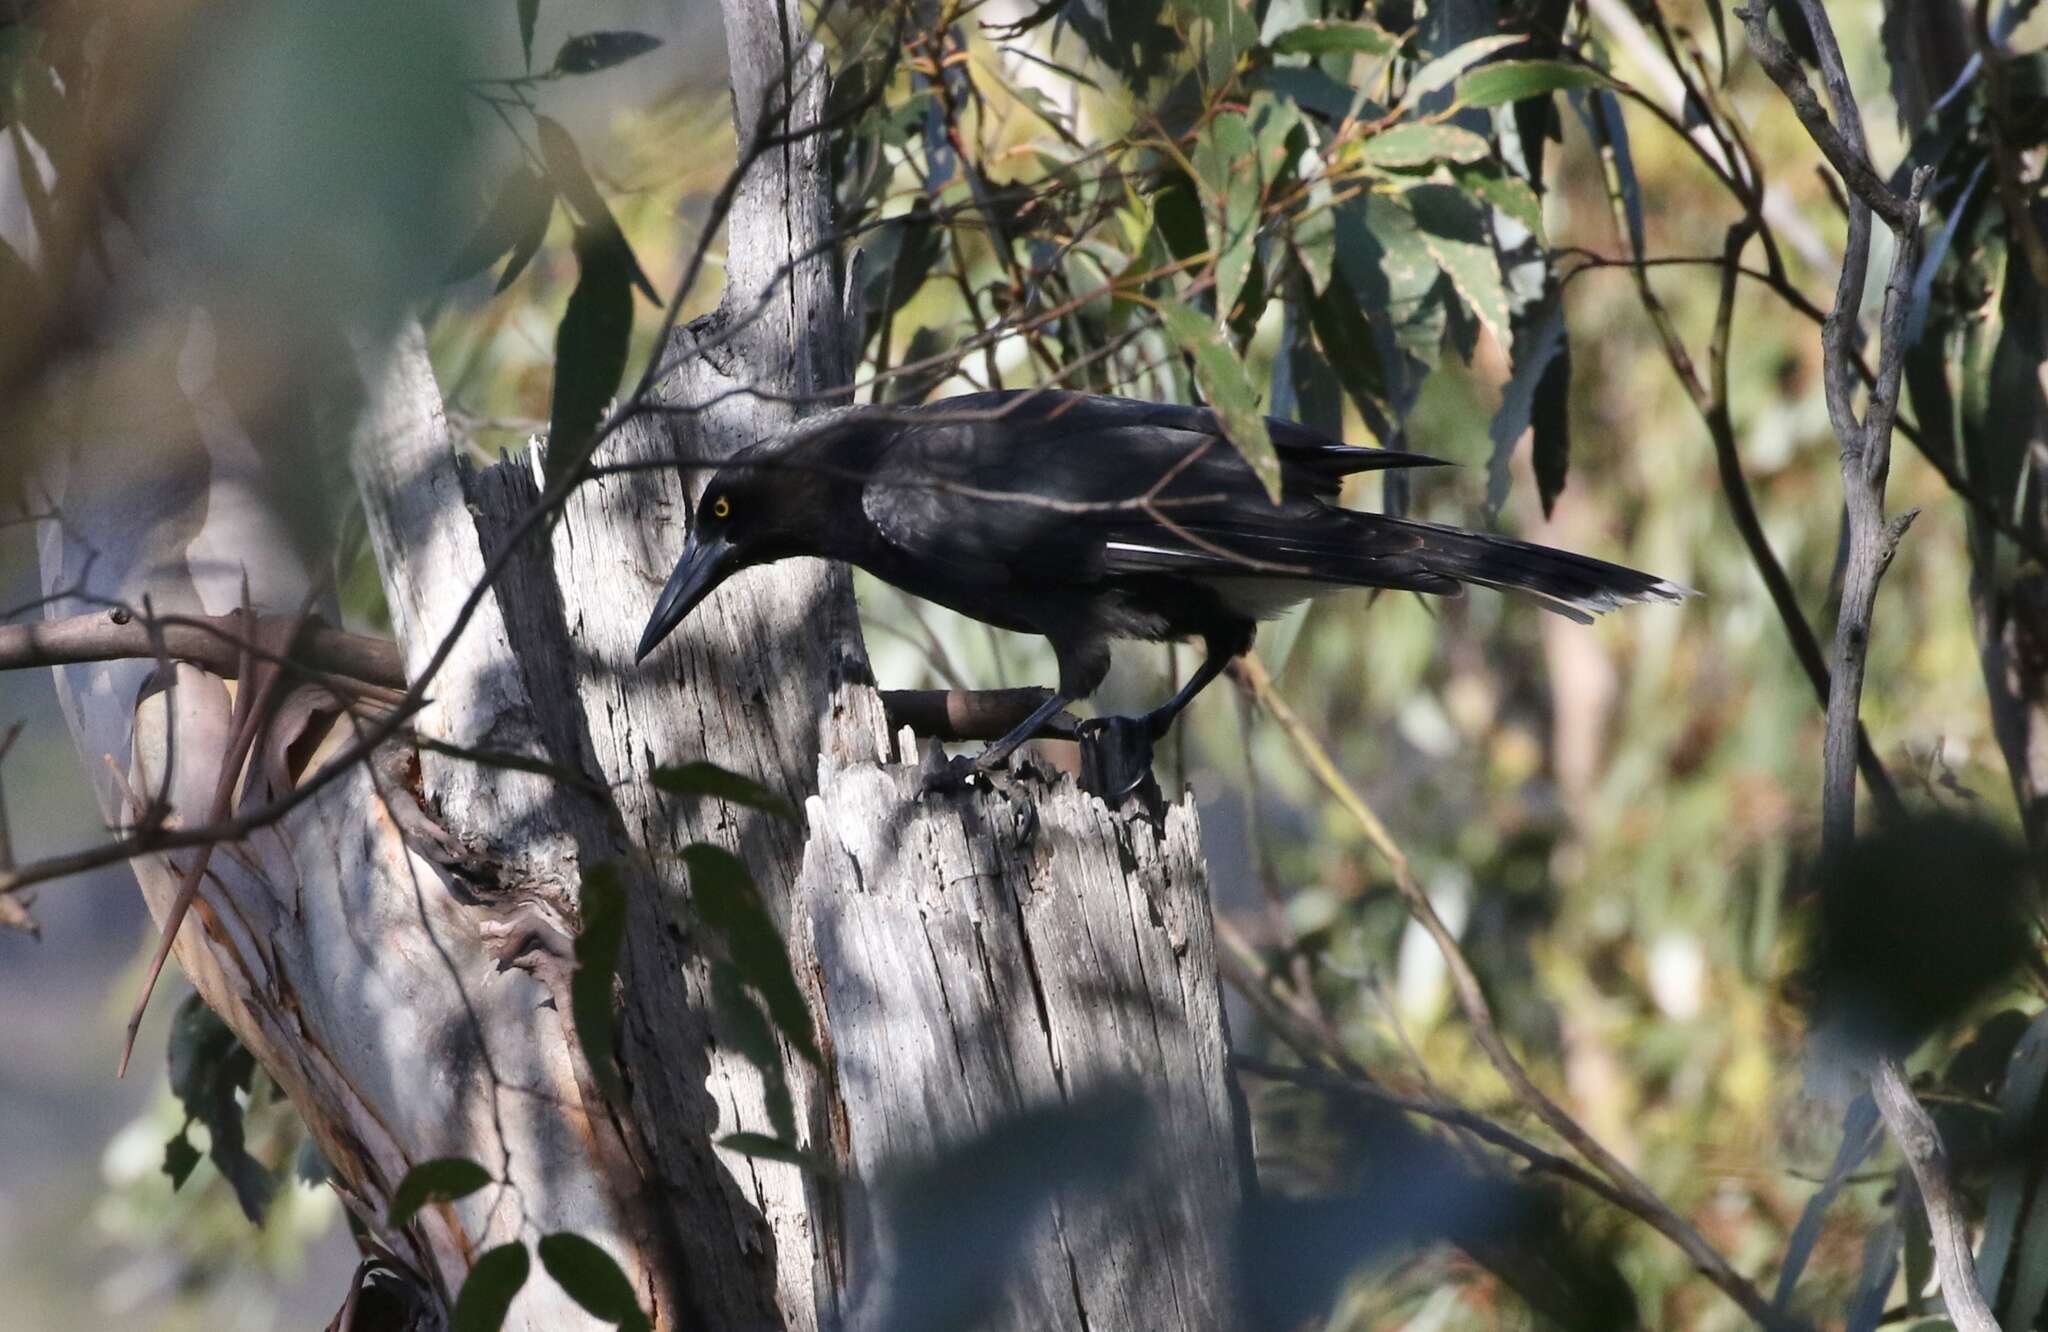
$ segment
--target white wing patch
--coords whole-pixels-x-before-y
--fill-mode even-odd
[[[1318,592],[1331,590],[1328,585],[1307,580],[1252,576],[1225,576],[1221,577],[1203,577],[1201,581],[1216,592],[1227,608],[1234,613],[1255,620],[1271,620]]]

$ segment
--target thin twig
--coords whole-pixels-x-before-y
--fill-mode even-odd
[[[1536,1084],[1501,1036],[1488,1000],[1460,946],[1413,875],[1404,852],[1357,790],[1341,773],[1322,744],[1278,694],[1257,655],[1248,653],[1235,664],[1235,673],[1290,740],[1323,787],[1348,810],[1388,866],[1398,892],[1414,919],[1429,933],[1446,963],[1456,996],[1479,1045],[1519,1099],[1630,1201],[1629,1209],[1677,1244],[1702,1274],[1767,1329],[1803,1326],[1779,1313],[1705,1238]]]
[[[1918,214],[1933,168],[1918,168],[1903,199],[1888,188],[1872,164],[1859,110],[1832,26],[1820,0],[1800,0],[1814,42],[1833,118],[1821,108],[1791,52],[1768,32],[1759,9],[1738,10],[1760,62],[1787,98],[1848,191],[1849,234],[1835,305],[1823,329],[1824,375],[1830,418],[1840,447],[1847,543],[1823,756],[1823,855],[1839,859],[1855,840],[1854,744],[1877,589],[1913,514],[1886,519],[1884,497],[1906,346],[1905,325],[1920,239]],[[1938,1132],[1914,1097],[1895,1058],[1884,1056],[1872,1071],[1872,1090],[1891,1136],[1905,1154],[1921,1190],[1946,1307],[1959,1332],[1996,1332],[1997,1325],[1976,1282],[1968,1231],[1951,1186]],[[1862,419],[1856,415],[1855,339],[1868,266],[1872,213],[1884,218],[1896,237],[1880,323],[1876,378]]]

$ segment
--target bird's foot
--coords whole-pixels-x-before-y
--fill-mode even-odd
[[[1083,786],[1114,807],[1140,787],[1151,774],[1155,743],[1165,728],[1157,725],[1152,714],[1138,717],[1106,716],[1088,719],[1080,724]]]
[[[933,740],[920,766],[920,795],[961,792],[978,783],[993,789],[999,789],[1009,783],[1008,754],[991,755],[990,750],[979,754],[947,757],[937,742]]]

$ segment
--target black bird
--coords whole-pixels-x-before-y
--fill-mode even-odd
[[[1458,595],[1465,583],[1528,593],[1547,608],[1584,622],[1625,602],[1683,599],[1686,590],[1644,572],[1508,538],[1336,507],[1342,477],[1364,471],[1442,464],[1421,454],[1340,445],[1292,422],[1268,420],[1281,469],[1282,497],[1276,505],[1209,410],[1044,389],[963,395],[912,409],[844,408],[738,453],[716,472],[702,494],[685,548],[651,615],[636,654],[642,660],[724,579],[739,569],[801,555],[845,560],[906,591],[1001,628],[1044,635],[1056,651],[1058,690],[1031,717],[954,771],[956,777],[997,767],[1047,719],[1100,686],[1110,666],[1110,639],[1203,639],[1206,659],[1175,695],[1142,719],[1143,738],[1155,739],[1228,662],[1251,647],[1258,622],[1334,585]]]

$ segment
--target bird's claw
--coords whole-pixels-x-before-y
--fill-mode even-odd
[[[947,758],[935,740],[928,749],[920,766],[920,795],[949,794],[964,791],[977,782],[991,789],[999,789],[1008,784],[1008,755],[991,760],[986,752],[975,755],[959,755]]]
[[[1082,742],[1083,786],[1113,806],[1121,803],[1150,776],[1158,728],[1150,715],[1138,717],[1102,716],[1085,720],[1078,726]]]

